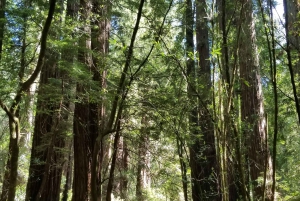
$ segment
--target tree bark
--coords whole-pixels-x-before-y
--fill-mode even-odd
[[[213,102],[211,94],[212,89],[211,74],[210,54],[209,45],[208,27],[207,14],[206,12],[207,8],[205,0],[196,0],[196,37],[198,57],[198,71],[197,75],[199,86],[199,94],[201,98],[199,101],[199,119],[200,131],[203,137],[199,139],[199,144],[197,144],[198,147],[202,147],[202,149],[199,153],[203,156],[203,158],[199,165],[198,173],[201,187],[202,197],[205,197],[210,200],[221,200],[221,194],[219,191],[220,180],[220,176],[219,172],[220,168],[218,164],[215,141],[214,128],[211,115],[208,109]]]
[[[220,200],[219,187],[219,168],[217,164],[217,159],[215,145],[214,129],[211,115],[208,109],[211,102],[210,92],[211,90],[211,77],[209,57],[208,32],[208,25],[206,19],[206,14],[205,10],[206,6],[206,1],[198,0],[196,3],[196,39],[197,43],[196,47],[199,55],[198,60],[197,71],[195,68],[194,58],[189,57],[187,63],[188,89],[188,96],[191,106],[189,120],[191,137],[190,148],[190,161],[192,185],[192,198],[194,201],[203,200]],[[186,37],[187,55],[191,55],[194,49],[193,32],[194,21],[193,20],[193,15],[192,2],[188,0],[186,10]],[[197,93],[199,93],[199,99],[195,98]],[[202,86],[198,88],[198,82]]]
[[[4,177],[3,185],[1,197],[1,201],[12,201],[14,200],[17,183],[18,169],[19,144],[20,134],[19,126],[20,128],[19,120],[18,116],[15,115],[14,116],[12,112],[9,117],[9,127],[10,135],[9,148],[9,152],[10,156],[7,161],[6,169]]]
[[[193,201],[197,201],[202,199],[201,185],[198,179],[200,176],[198,170],[199,163],[197,154],[200,154],[198,145],[199,141],[197,139],[198,133],[197,129],[198,125],[198,102],[195,94],[197,93],[196,88],[196,76],[194,58],[190,56],[194,52],[193,29],[194,26],[192,0],[187,0],[186,3],[185,20],[186,26],[185,30],[186,38],[186,53],[187,59],[186,63],[187,69],[187,74],[188,84],[187,89],[189,102],[190,106],[189,113],[189,128],[191,137],[191,141],[189,146],[190,154],[191,181],[192,189],[192,197]]]
[[[242,2],[244,10],[243,11],[240,20],[242,33],[241,34],[241,40],[239,50],[240,81],[241,85],[241,107],[242,129],[245,141],[247,169],[249,168],[249,176],[253,191],[253,196],[255,200],[263,198],[265,193],[267,193],[266,200],[270,200],[270,186],[266,186],[264,190],[263,184],[256,180],[260,177],[263,177],[263,173],[265,169],[265,165],[268,165],[268,176],[272,171],[272,165],[264,163],[267,156],[270,160],[270,155],[266,140],[266,123],[264,111],[262,89],[258,57],[257,52],[256,40],[253,17],[252,14],[252,2],[249,0],[243,0]]]
[[[57,65],[57,55],[49,48],[46,55],[46,61],[41,73],[41,77],[39,89],[39,93],[33,141],[31,157],[31,162],[29,172],[30,176],[28,182],[26,200],[59,200],[60,194],[60,186],[62,174],[64,154],[65,153],[60,150],[65,147],[66,134],[71,126],[68,121],[69,113],[69,100],[64,94],[68,89],[65,88],[66,80],[64,80],[65,72],[62,72]],[[57,79],[60,82],[50,82]],[[50,98],[47,94],[51,94]]]
[[[97,153],[92,153],[91,178],[91,191],[93,201],[101,200],[102,188],[102,179],[105,174],[105,169],[108,168],[108,154],[110,148],[108,140],[108,136],[104,136],[104,132],[106,124],[106,108],[103,96],[99,97],[96,97],[96,101],[92,102],[89,106],[90,114],[90,130],[91,142],[94,144],[91,144],[91,150]],[[94,16],[91,23],[91,47],[94,53],[93,56],[93,64],[91,68],[92,73],[96,88],[93,90],[100,91],[106,91],[106,77],[107,71],[106,67],[107,65],[106,60],[109,49],[110,13],[110,2],[105,0],[94,0],[92,12]],[[99,135],[101,138],[100,143],[96,140]]]
[[[79,80],[76,87],[76,98],[79,100],[75,103],[74,118],[73,126],[74,138],[74,165],[73,196],[72,200],[75,201],[89,200],[89,196],[91,191],[91,163],[92,159],[91,140],[89,137],[90,131],[90,117],[89,100],[89,96],[87,92],[89,88],[88,84],[84,82],[88,80]],[[80,2],[79,9],[81,18],[81,22],[86,22],[81,29],[84,33],[79,40],[78,58],[78,62],[80,62],[83,67],[85,73],[87,73],[91,70],[92,62],[92,58],[89,52],[91,49],[91,33],[90,26],[87,22],[90,20],[91,10],[91,0],[81,0]]]

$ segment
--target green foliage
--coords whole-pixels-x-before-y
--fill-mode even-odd
[[[145,4],[140,25],[133,50],[133,56],[125,81],[125,90],[121,95],[128,94],[123,104],[123,117],[121,121],[122,139],[126,142],[130,160],[126,170],[120,166],[115,175],[116,180],[124,177],[128,181],[127,200],[137,200],[135,192],[137,168],[140,161],[138,150],[142,137],[147,135],[149,142],[146,147],[150,157],[148,171],[151,185],[144,189],[145,196],[149,201],[170,200],[183,200],[182,189],[182,179],[180,163],[178,141],[182,143],[182,160],[189,166],[187,145],[194,143],[197,139],[190,135],[190,128],[200,131],[198,125],[187,122],[192,108],[198,107],[199,102],[190,100],[187,96],[187,82],[191,81],[186,76],[186,59],[197,60],[199,52],[184,48],[185,38],[184,1],[174,1],[161,31],[161,24],[169,7],[170,1],[158,0],[148,0]],[[28,110],[41,114],[61,114],[61,109],[53,109],[63,100],[70,101],[71,105],[77,103],[103,103],[107,112],[105,120],[109,118],[111,104],[115,97],[128,53],[138,7],[138,1],[112,1],[110,38],[109,39],[109,53],[104,55],[81,44],[83,40],[90,37],[89,28],[95,28],[89,23],[100,16],[91,15],[91,21],[81,21],[79,16],[74,17],[66,16],[66,8],[61,5],[57,7],[55,19],[49,35],[47,57],[45,61],[49,68],[53,58],[58,61],[52,67],[58,69],[59,75],[53,75],[45,84],[41,85],[35,98],[46,104],[36,112],[35,105],[29,107],[25,106],[31,99],[28,95],[21,104],[21,131],[29,133],[33,130],[26,118]],[[39,51],[39,39],[49,3],[45,1],[33,1],[30,6],[21,1],[8,1],[7,15],[2,56],[0,64],[0,97],[6,105],[10,105],[21,83],[27,80],[35,68]],[[285,65],[287,61],[283,50],[279,44],[276,48],[278,66],[279,126],[277,166],[277,195],[284,200],[299,199],[299,184],[300,170],[298,166],[300,158],[299,134],[288,69]],[[214,91],[206,91],[198,96],[203,97],[210,93],[215,95],[214,104],[209,104],[207,109],[213,113],[215,127],[225,129],[224,111],[227,106],[226,100],[230,94],[226,94],[223,78],[224,66],[222,66],[224,51],[219,23],[219,15],[212,2],[208,2],[210,36],[210,60],[212,64]],[[268,52],[265,35],[257,31],[260,66],[264,95],[265,110],[268,117],[269,144],[272,151],[274,117],[273,92],[271,84],[270,67],[268,61]],[[229,60],[229,67],[237,66],[238,38],[238,32],[236,18],[226,21],[227,30],[226,35]],[[8,123],[5,114],[1,110],[0,115],[0,178],[2,178],[8,149]],[[30,155],[28,148],[24,145],[20,159],[20,184],[17,190],[17,200],[24,200],[25,189]],[[93,80],[93,73],[87,64],[78,59],[79,54],[85,54],[98,60],[97,64],[92,63],[100,74],[104,71],[108,73],[106,78],[107,88],[102,87],[100,82]],[[68,107],[63,107],[71,117],[68,121],[60,123],[62,127],[55,131],[70,140],[73,136],[71,123],[73,116]],[[250,82],[237,77],[233,86],[234,95],[233,104],[236,108],[240,106],[239,93],[240,83],[250,87]],[[240,122],[240,110],[236,109],[236,113],[231,115],[239,130],[253,132],[253,125]],[[48,148],[53,132],[48,132],[38,150],[42,151]],[[226,1],[228,9],[228,17],[236,14],[233,10],[239,10],[234,1]],[[261,19],[257,16],[256,29],[261,30],[264,26]],[[292,51],[293,65],[299,62],[297,51]],[[68,152],[65,148],[54,148],[58,152],[64,154]],[[200,92],[206,87],[202,83],[195,86]],[[121,199],[120,192],[114,192],[115,201]],[[283,38],[278,30],[276,37],[281,44]],[[190,168],[187,172],[187,182],[190,189]],[[220,155],[225,154],[222,146],[218,145]],[[35,164],[46,164],[36,157]],[[76,86],[84,89],[75,95]],[[224,136],[216,129],[216,138]],[[235,152],[234,148],[228,143],[230,152]],[[141,121],[144,116],[148,117],[146,123]],[[19,75],[24,66],[24,77]],[[111,144],[115,133],[109,137]],[[26,48],[22,51],[24,39]],[[240,73],[237,69],[236,76]],[[195,79],[201,80],[201,76]],[[253,119],[259,118],[253,115]]]

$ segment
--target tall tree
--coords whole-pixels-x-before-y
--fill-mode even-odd
[[[145,200],[145,191],[146,189],[149,185],[149,174],[148,170],[149,166],[149,155],[148,151],[149,139],[150,132],[149,125],[149,117],[147,113],[143,111],[141,122],[140,136],[138,142],[138,151],[137,172],[136,193],[136,200],[141,201]]]
[[[241,3],[242,10],[240,18],[241,30],[241,39],[239,49],[239,58],[241,93],[241,110],[242,130],[244,137],[246,160],[246,170],[249,170],[249,177],[248,177],[252,186],[254,199],[262,199],[267,192],[265,199],[269,200],[271,195],[270,186],[263,187],[265,186],[257,180],[260,177],[264,178],[265,165],[268,165],[268,176],[272,171],[272,166],[269,162],[270,158],[270,154],[268,148],[266,138],[266,122],[263,101],[263,96],[259,63],[253,14],[253,8],[252,1],[248,0],[243,0]]]
[[[200,189],[202,199],[215,200],[221,200],[219,189],[220,182],[219,181],[220,174],[219,173],[219,168],[216,150],[214,131],[213,118],[209,109],[213,102],[211,94],[212,93],[211,70],[209,39],[209,27],[207,17],[208,16],[207,9],[207,1],[203,0],[195,0],[196,6],[196,48],[198,55],[198,62],[197,77],[199,85],[199,109],[198,113],[199,117],[200,135],[203,135],[195,139],[194,150],[197,150],[196,154],[200,154],[200,157],[197,169],[197,174],[196,178],[200,183]],[[195,190],[199,192],[199,189]]]
[[[101,199],[101,187],[103,175],[108,166],[107,159],[109,149],[110,149],[108,140],[104,133],[106,121],[106,110],[104,100],[104,92],[106,88],[107,61],[109,46],[110,17],[110,2],[105,0],[94,0],[92,3],[92,12],[93,16],[91,22],[91,47],[93,51],[92,60],[93,58],[93,63],[91,69],[93,78],[95,91],[101,91],[100,96],[94,98],[94,101],[91,101],[89,105],[90,115],[90,130],[89,130],[91,138],[91,150],[93,151],[92,155],[91,178],[91,193],[94,200]],[[96,139],[101,134],[101,139],[99,143]],[[98,146],[101,149],[97,149]]]
[[[222,55],[219,63],[220,67],[221,82],[220,89],[222,91],[220,96],[221,100],[220,107],[221,124],[220,137],[220,141],[221,151],[220,155],[222,171],[222,184],[223,200],[238,200],[240,197],[245,200],[249,197],[246,191],[246,183],[244,173],[244,165],[241,147],[241,135],[239,131],[239,109],[237,88],[238,88],[237,80],[238,74],[237,66],[238,60],[239,45],[241,40],[240,34],[241,30],[241,25],[235,26],[243,10],[241,9],[237,13],[239,6],[238,1],[232,2],[233,1],[220,0],[217,3],[220,14],[219,19],[219,25],[222,41],[221,45],[222,49]]]
[[[46,51],[45,64],[41,72],[37,105],[37,110],[34,129],[32,149],[31,152],[31,159],[29,171],[29,177],[27,185],[26,200],[59,200],[60,194],[60,187],[62,175],[65,143],[67,136],[71,126],[69,123],[70,114],[69,107],[70,104],[69,95],[70,90],[66,72],[62,70],[58,63],[58,55],[53,47],[48,47]],[[52,29],[49,34],[53,40],[60,37],[54,34]]]
[[[295,0],[288,1],[284,0],[283,3],[284,4],[285,22],[286,37],[287,49],[288,65],[290,73],[290,77],[293,91],[293,95],[295,100],[296,112],[297,110],[299,125],[300,123],[300,109],[299,96],[300,92],[299,91],[299,85],[298,87],[296,83],[298,83],[299,77],[299,70],[300,64],[299,53],[300,49],[299,42],[299,29],[297,25],[298,15],[300,8],[299,2]],[[295,61],[296,61],[294,67],[293,64],[294,60]]]
[[[6,113],[9,118],[10,138],[10,142],[9,149],[10,157],[7,163],[6,176],[5,176],[7,184],[3,186],[2,197],[1,199],[11,201],[15,200],[15,196],[17,183],[18,165],[19,152],[20,130],[20,125],[19,114],[20,104],[23,97],[23,93],[27,91],[36,79],[42,68],[44,64],[44,60],[45,56],[48,32],[50,28],[54,13],[56,2],[55,0],[51,0],[49,3],[48,15],[43,28],[40,41],[41,43],[40,51],[37,64],[33,72],[25,82],[20,81],[19,87],[14,98],[13,102],[10,107],[7,107],[3,100],[0,100],[0,105]]]
[[[211,87],[211,72],[209,58],[209,49],[208,26],[206,18],[206,1],[196,1],[196,47],[198,55],[197,61],[197,70],[195,66],[193,55],[194,46],[193,33],[194,22],[192,1],[187,0],[186,9],[186,48],[188,57],[187,62],[188,90],[188,96],[190,101],[191,107],[189,118],[191,136],[190,155],[191,176],[192,182],[192,197],[194,201],[199,200],[218,200],[220,195],[218,191],[219,177],[215,144],[214,128],[211,115],[209,109],[210,104],[212,104],[212,100],[210,95]]]
[[[75,102],[74,117],[73,129],[74,137],[74,169],[73,192],[73,201],[88,200],[90,194],[91,186],[90,177],[91,172],[90,167],[92,150],[91,149],[91,141],[89,129],[90,122],[89,121],[89,99],[88,86],[90,75],[89,71],[90,71],[92,64],[92,60],[90,51],[91,49],[91,33],[90,26],[89,22],[91,13],[91,0],[81,0],[79,7],[80,22],[82,23],[80,28],[83,34],[80,36],[78,44],[78,62],[83,73],[81,76],[83,77],[83,80],[77,80],[76,93],[76,98],[79,99]]]

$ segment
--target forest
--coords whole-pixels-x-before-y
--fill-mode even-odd
[[[300,138],[299,134],[300,114],[300,0],[295,0],[0,0],[0,201],[207,201],[300,201]]]

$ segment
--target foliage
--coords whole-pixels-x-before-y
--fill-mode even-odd
[[[190,122],[190,111],[201,106],[203,97],[213,93],[212,101],[206,104],[208,111],[212,114],[209,120],[213,122],[217,153],[219,161],[228,161],[214,169],[231,167],[238,158],[235,142],[241,146],[241,153],[246,152],[246,148],[241,145],[247,137],[243,135],[253,130],[253,125],[241,120],[241,84],[251,88],[251,83],[240,76],[238,52],[243,48],[239,46],[239,4],[232,1],[225,1],[227,8],[225,24],[229,72],[233,83],[226,83],[225,78],[224,38],[221,28],[221,12],[216,4],[221,2],[208,1],[206,11],[208,21],[210,54],[212,89],[202,92],[207,87],[200,76],[196,77],[197,82],[194,94],[195,99],[189,98],[188,89],[193,79],[187,75],[187,61],[193,60],[195,71],[199,71],[199,53],[194,49],[187,51],[186,37],[185,1],[147,0],[143,8],[142,16],[133,47],[133,55],[125,79],[125,88],[117,95],[121,78],[124,74],[123,69],[126,63],[139,5],[138,1],[110,1],[109,15],[100,17],[96,14],[90,13],[90,19],[83,21],[73,1],[62,2],[57,6],[54,20],[48,37],[45,63],[50,65],[54,57],[58,62],[54,64],[58,74],[51,77],[33,93],[24,93],[24,98],[20,104],[21,134],[25,137],[21,140],[20,147],[18,178],[18,185],[16,195],[16,200],[25,200],[28,172],[31,153],[28,138],[32,144],[32,135],[34,128],[33,116],[40,114],[68,116],[60,124],[59,130],[53,130],[45,134],[38,150],[50,150],[53,135],[59,133],[66,142],[65,147],[52,147],[63,156],[61,190],[67,182],[67,165],[69,154],[74,151],[67,145],[73,143],[74,105],[81,104],[102,106],[105,108],[104,123],[100,122],[97,128],[107,141],[107,166],[101,169],[104,176],[101,182],[104,197],[113,153],[118,151],[117,166],[114,174],[113,200],[137,200],[136,189],[139,166],[144,156],[142,171],[148,173],[143,179],[151,182],[142,189],[145,200],[184,200],[183,183],[188,183],[188,198],[191,199],[191,190],[193,179],[191,175],[190,158],[190,145],[203,139],[200,123]],[[21,83],[28,79],[35,68],[40,50],[39,40],[48,8],[48,1],[8,1],[5,13],[5,28],[0,66],[0,99],[7,105],[11,105]],[[287,63],[285,37],[282,27],[278,21],[275,27],[278,98],[279,107],[276,167],[277,184],[276,188],[277,196],[284,200],[298,199],[299,195],[300,177],[299,160],[299,128]],[[268,138],[269,150],[273,149],[273,132],[275,123],[274,112],[274,95],[269,60],[269,48],[267,44],[267,36],[259,30],[271,30],[270,17],[265,13],[268,24],[264,24],[259,5],[255,4],[254,9],[257,44],[265,110],[268,118]],[[91,35],[89,30],[95,26],[92,21],[106,19],[110,19],[109,52],[101,55],[98,50],[81,45],[82,40],[90,39]],[[2,188],[5,165],[8,158],[9,138],[8,119],[4,112],[0,110],[0,183]],[[77,55],[83,51],[86,57],[97,59],[101,64],[90,63],[97,67],[97,73],[107,72],[105,79],[106,87],[92,77],[96,74]],[[122,118],[114,120],[120,123],[120,129],[105,130],[116,96],[119,101],[116,109],[122,110]],[[297,66],[299,50],[292,50],[292,64]],[[116,151],[113,147],[118,131],[122,134]],[[124,177],[128,185],[124,193],[121,189],[121,182]],[[187,181],[183,180],[183,171],[181,162],[187,165],[186,173]],[[45,165],[48,163],[36,157],[35,164]],[[139,145],[143,143],[146,150],[145,157],[141,152]],[[68,15],[70,4],[74,7],[74,16]],[[36,109],[38,100],[48,106]],[[123,164],[125,150],[128,152],[127,164]],[[196,27],[192,27],[194,41],[196,45]],[[268,5],[264,0],[262,9],[268,12]],[[221,191],[228,188],[225,180],[219,184],[225,186]],[[76,92],[76,86],[83,86],[84,90]],[[223,169],[222,173],[225,179],[228,170]],[[234,128],[238,130],[238,136],[233,136]],[[196,138],[192,133],[193,129],[199,133]],[[69,201],[73,192],[68,188]],[[89,158],[93,151],[88,149]],[[247,156],[242,155],[243,163]],[[264,182],[261,176],[257,181]],[[56,103],[61,103],[59,110]],[[91,123],[84,126],[88,129]],[[24,75],[20,77],[23,68]]]

